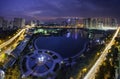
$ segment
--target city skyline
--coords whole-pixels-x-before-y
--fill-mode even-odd
[[[120,10],[119,12],[120,4],[119,6],[120,0],[0,0],[0,79],[120,79]]]
[[[46,0],[1,0],[0,3],[0,16],[3,16],[9,19],[13,18],[14,17],[22,17],[26,19],[44,19],[60,17],[117,17],[119,20],[120,14],[119,16],[120,11],[118,10],[120,6],[119,3],[120,1],[118,0],[98,0],[100,1],[94,0],[71,0],[67,1],[63,0],[50,0],[52,1]]]

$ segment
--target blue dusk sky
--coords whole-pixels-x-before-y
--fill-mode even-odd
[[[115,17],[119,18],[120,16],[120,0],[0,0],[0,16],[3,16],[7,18],[19,17],[30,18],[36,19],[40,18],[42,19],[46,18],[59,17]]]

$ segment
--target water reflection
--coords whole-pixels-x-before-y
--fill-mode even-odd
[[[66,36],[68,39],[71,35],[74,39],[78,39],[79,35],[81,37],[83,37],[83,33],[82,30],[78,29],[70,29],[66,30],[69,32],[66,34]]]
[[[68,29],[66,33],[67,34],[65,34],[61,36],[49,36],[45,37],[47,36],[41,36],[43,37],[39,36],[38,39],[37,37],[34,43],[35,44],[35,48],[38,49],[46,49],[54,51],[60,54],[63,58],[72,57],[81,52],[84,48],[84,46],[88,41],[86,38],[82,37],[81,32],[81,30],[79,29]]]

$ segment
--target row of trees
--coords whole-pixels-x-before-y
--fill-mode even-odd
[[[108,52],[110,53],[106,56],[106,59],[100,67],[99,71],[97,72],[96,77],[95,79],[114,79],[115,77],[115,70],[117,66],[118,68],[118,54],[119,52],[116,44],[115,42],[115,46],[114,44]],[[116,40],[116,42],[117,42],[117,41]]]

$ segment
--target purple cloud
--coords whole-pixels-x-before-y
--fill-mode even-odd
[[[106,16],[119,17],[120,11],[119,12],[120,4],[119,6],[120,1],[118,0],[0,0],[0,15],[7,16],[19,16],[36,17],[57,17],[74,16],[87,17]]]

